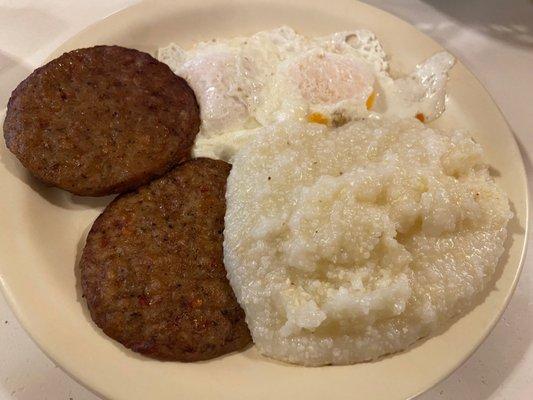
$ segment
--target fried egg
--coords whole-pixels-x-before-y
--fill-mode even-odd
[[[175,44],[159,49],[158,58],[169,65],[174,72],[186,79],[195,92],[200,106],[202,123],[193,151],[195,156],[204,156],[229,160],[233,154],[264,127],[288,120],[299,120],[339,127],[349,121],[364,118],[376,113],[404,118],[415,117],[425,122],[438,118],[444,110],[448,72],[455,62],[452,56],[444,52],[436,54],[416,67],[411,74],[395,79],[390,75],[387,55],[377,37],[368,30],[344,31],[321,37],[311,38],[299,34],[289,27],[259,32],[250,36],[201,42],[186,50]]]

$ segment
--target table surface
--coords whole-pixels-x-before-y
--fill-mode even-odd
[[[530,186],[533,174],[529,158],[533,153],[533,140],[530,134],[533,124],[533,0],[472,0],[466,1],[422,0],[366,0],[371,4],[390,12],[409,22],[439,42],[462,60],[484,84],[502,110],[517,137],[526,163]],[[533,259],[533,239],[528,240],[529,255],[516,291],[504,315],[491,334],[469,360],[445,380],[416,400],[487,400],[529,400],[533,398],[533,318],[533,271],[530,267]],[[134,3],[134,0],[0,0],[0,105],[5,105],[11,90],[64,41],[85,27],[118,10]],[[33,399],[99,400],[96,396],[70,378],[41,352],[20,326],[0,294],[0,400]]]

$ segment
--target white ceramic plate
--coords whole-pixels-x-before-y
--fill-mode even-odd
[[[339,367],[305,368],[278,363],[262,357],[253,349],[209,361],[190,364],[153,361],[130,352],[106,337],[91,321],[80,293],[76,266],[89,226],[109,200],[80,198],[59,190],[45,187],[32,179],[11,154],[2,145],[0,171],[2,192],[0,252],[0,278],[5,295],[23,325],[43,350],[72,376],[96,392],[110,399],[292,399],[408,399],[427,389],[449,374],[465,360],[484,339],[503,311],[513,291],[522,264],[527,224],[527,191],[524,167],[514,138],[500,112],[483,87],[462,64],[458,63],[450,74],[448,110],[434,125],[442,127],[463,127],[469,129],[485,149],[497,182],[509,195],[515,217],[510,224],[510,234],[494,288],[472,311],[435,337],[420,342],[405,352],[370,363]],[[406,23],[382,11],[352,0],[321,1],[317,0],[196,0],[166,1],[144,2],[113,15],[86,29],[59,48],[53,56],[75,48],[98,44],[117,44],[151,52],[172,41],[187,46],[198,40],[247,34],[285,24],[304,34],[315,35],[356,28],[368,28],[376,33],[391,57],[394,69],[407,72],[418,62],[443,48]]]

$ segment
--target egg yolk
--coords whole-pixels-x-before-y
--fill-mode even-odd
[[[312,113],[307,116],[307,120],[312,123],[316,123],[326,125],[329,123],[328,118],[322,114],[317,112],[313,112],[315,113]]]
[[[425,118],[424,114],[421,113],[417,113],[415,117],[420,121],[423,123],[425,122]]]
[[[307,103],[314,104],[335,104],[342,101],[351,99],[363,103],[371,93],[375,78],[371,68],[365,62],[340,55],[326,52],[327,53],[310,54],[300,58],[289,67],[289,73],[291,80],[297,84],[300,94]]]
[[[373,106],[375,102],[376,98],[376,93],[374,90],[367,99],[366,102],[366,106],[367,110],[370,110]]]

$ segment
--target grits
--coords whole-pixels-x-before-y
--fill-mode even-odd
[[[231,284],[243,309],[255,343],[262,354],[281,360],[306,365],[346,364],[368,360],[404,349],[418,339],[434,332],[455,315],[465,312],[491,281],[506,238],[506,224],[512,216],[506,196],[494,183],[483,160],[483,149],[462,131],[442,132],[425,126],[415,119],[393,120],[372,118],[333,128],[311,123],[289,122],[267,128],[235,155],[227,187],[227,210],[225,218],[224,260]]]

